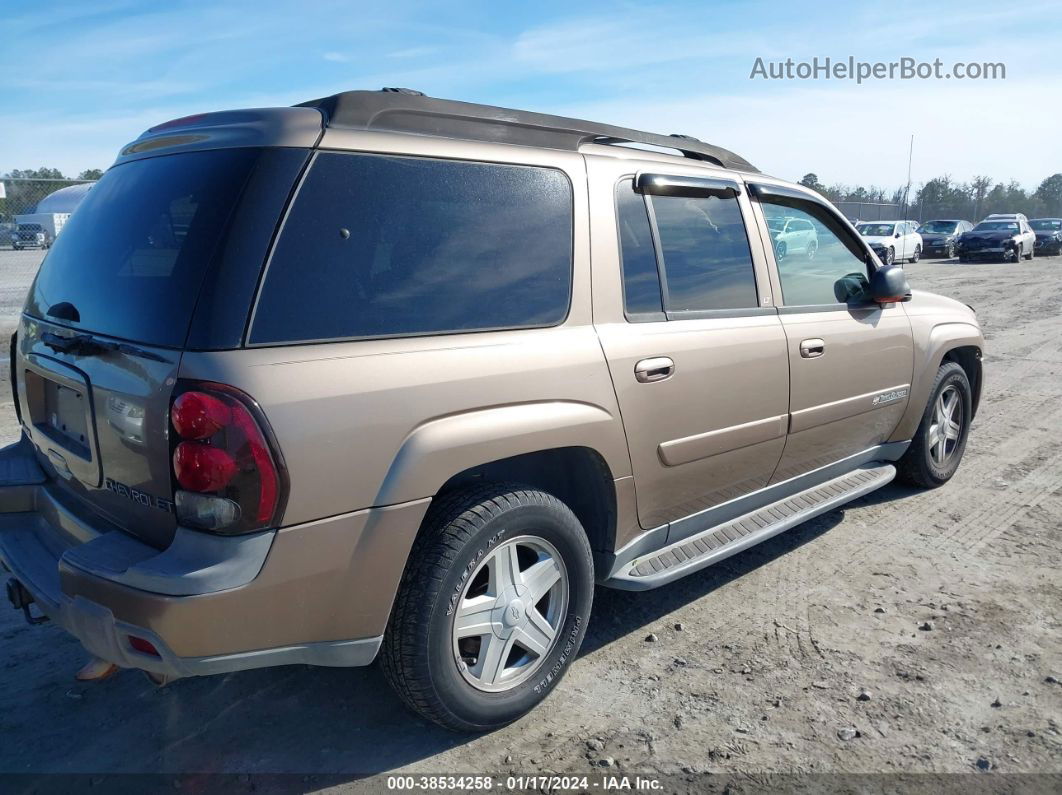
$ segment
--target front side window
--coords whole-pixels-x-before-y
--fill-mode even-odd
[[[556,169],[421,158],[327,152],[318,154],[293,203],[267,269],[249,339],[252,345],[555,326],[567,317],[572,283],[573,198],[569,179]]]
[[[837,218],[825,208],[813,202],[774,196],[760,199],[768,230],[772,230],[774,251],[785,304],[791,306],[823,305],[844,303],[863,292],[868,283],[864,251]],[[808,230],[800,241],[773,232],[787,221]],[[859,231],[866,236],[865,226]],[[893,225],[867,225],[886,226],[891,230]]]
[[[673,312],[728,310],[758,307],[758,300],[752,258],[745,226],[736,198],[732,196],[685,197],[684,196],[649,196],[657,225],[666,281],[666,311]]]

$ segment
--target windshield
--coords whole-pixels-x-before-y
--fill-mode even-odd
[[[858,231],[865,236],[889,236],[893,234],[895,230],[895,224],[864,224],[857,227]]]
[[[979,224],[975,227],[974,231],[1011,231],[1016,232],[1020,229],[1016,221],[987,221]]]
[[[936,234],[951,234],[956,230],[957,222],[953,221],[930,221],[920,227],[918,231],[921,233]]]
[[[65,310],[62,322],[110,336],[174,348],[183,346],[203,280],[220,248],[234,207],[261,149],[223,149],[155,157],[119,165],[107,171],[68,220],[39,271],[26,303],[26,313],[47,320],[49,309],[66,301],[74,308]]]
[[[1062,230],[1062,219],[1038,219],[1030,221],[1030,225],[1034,230],[1045,231],[1055,231]]]

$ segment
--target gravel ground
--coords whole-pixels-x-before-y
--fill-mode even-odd
[[[599,589],[583,653],[552,697],[529,717],[489,736],[461,737],[424,724],[404,710],[376,671],[291,667],[180,681],[159,691],[134,671],[90,686],[72,680],[83,658],[79,645],[54,627],[28,627],[13,610],[0,611],[6,682],[0,693],[0,772],[297,773],[304,789],[347,783],[365,774],[584,771],[673,775],[693,788],[700,771],[727,773],[755,788],[765,773],[955,773],[980,771],[1062,773],[1062,638],[1059,634],[1062,599],[1062,327],[1061,258],[1016,265],[924,261],[908,268],[912,285],[950,295],[976,307],[988,338],[985,392],[964,462],[948,487],[923,494],[895,484],[670,586],[643,595]],[[4,348],[40,254],[0,252],[0,322]],[[16,427],[4,384],[0,432],[10,439]]]

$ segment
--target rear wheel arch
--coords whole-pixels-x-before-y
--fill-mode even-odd
[[[487,483],[512,483],[551,494],[570,508],[584,528],[595,557],[613,552],[616,544],[617,516],[617,499],[614,476],[606,460],[598,451],[588,447],[573,446],[546,449],[495,460],[467,468],[453,475],[440,487],[432,502],[439,501],[456,491],[469,489]]]

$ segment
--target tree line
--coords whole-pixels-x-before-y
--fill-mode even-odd
[[[89,169],[81,171],[77,177],[67,177],[59,169],[43,167],[36,169],[14,169],[0,177],[4,182],[4,197],[0,198],[0,221],[12,221],[14,216],[33,212],[37,205],[44,197],[61,188],[81,182],[99,179],[104,172],[100,169]]]
[[[908,196],[904,187],[890,191],[876,187],[849,186],[841,184],[823,185],[816,173],[807,173],[799,183],[817,191],[833,202],[862,202],[880,204],[909,205],[908,216],[912,219],[924,221],[934,218],[956,218],[977,222],[991,213],[1023,213],[1029,217],[1062,217],[1062,173],[1056,173],[1044,179],[1034,191],[1028,192],[1013,180],[1007,183],[998,182],[987,176],[977,176],[970,182],[957,182],[948,175],[932,178]]]

